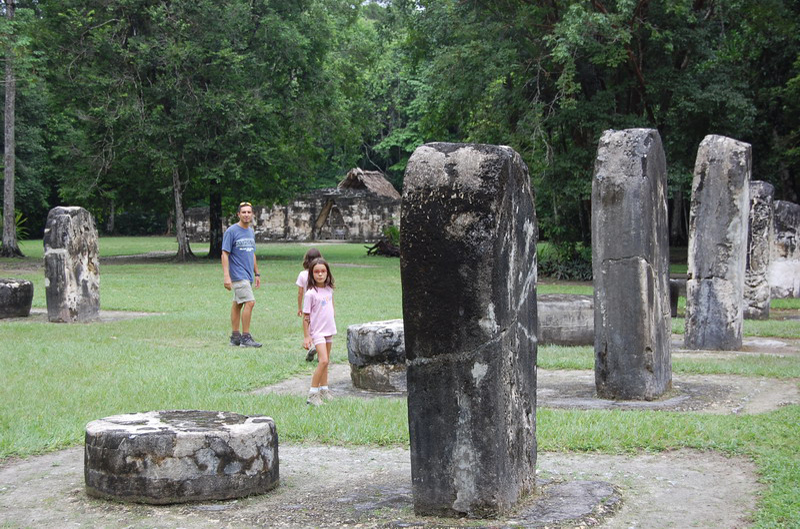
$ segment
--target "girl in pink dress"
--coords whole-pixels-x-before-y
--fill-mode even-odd
[[[322,257],[312,261],[309,270],[308,288],[305,294],[303,302],[303,313],[304,345],[305,349],[315,348],[318,358],[318,365],[312,377],[311,386],[307,404],[315,406],[321,405],[325,399],[330,401],[333,397],[328,387],[328,369],[332,343],[332,336],[337,334],[336,328],[333,297],[334,281],[329,264]]]

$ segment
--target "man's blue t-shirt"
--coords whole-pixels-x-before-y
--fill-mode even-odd
[[[254,280],[254,254],[256,247],[254,236],[254,230],[251,228],[242,228],[238,223],[229,227],[224,234],[222,246],[222,250],[229,253],[229,273],[232,281],[237,281],[246,280],[252,283]]]

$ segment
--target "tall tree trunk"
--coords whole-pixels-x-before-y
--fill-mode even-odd
[[[670,228],[670,244],[673,246],[686,246],[687,241],[686,234],[686,227],[684,224],[685,217],[684,212],[683,191],[676,189],[674,198],[672,200],[672,216]]]
[[[110,207],[109,216],[107,221],[106,230],[107,234],[112,235],[115,229],[115,200],[111,197],[110,203]]]
[[[12,44],[8,44],[5,55],[6,62],[5,67],[5,93],[4,152],[4,188],[2,245],[0,249],[0,257],[19,257],[24,256],[19,248],[16,234],[15,209],[15,113],[16,81],[14,74],[14,52]],[[14,17],[15,0],[5,0],[7,18],[11,21]]]
[[[222,225],[222,195],[219,182],[214,180],[209,183],[209,244],[208,259],[217,260],[221,258],[223,232]]]
[[[175,222],[178,247],[178,251],[175,260],[184,262],[195,258],[190,248],[187,231],[186,231],[184,211],[182,205],[182,191],[179,172],[177,167],[173,169],[173,188],[175,204]]]

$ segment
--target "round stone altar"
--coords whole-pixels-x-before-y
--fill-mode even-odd
[[[5,278],[0,278],[0,318],[28,317],[30,313],[34,291],[33,283],[29,281],[21,279]]]
[[[265,416],[246,416],[228,412],[189,410],[175,410],[117,415],[90,422],[86,427],[84,468],[86,491],[90,496],[140,503],[163,504],[210,500],[223,500],[264,493],[279,485],[278,437],[273,419]]]

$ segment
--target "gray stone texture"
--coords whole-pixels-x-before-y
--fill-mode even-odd
[[[63,323],[94,321],[99,317],[100,303],[100,284],[98,242],[98,236],[94,220],[89,212],[79,207],[56,207],[49,211],[44,234],[44,253],[46,297],[49,321]]]
[[[791,202],[776,200],[774,204],[774,229],[768,278],[771,289],[771,298],[795,298],[800,297],[800,205]]]
[[[403,319],[373,322],[348,326],[347,341],[348,357],[351,367],[351,379],[354,386],[361,389],[382,392],[406,392],[406,363]]]
[[[744,294],[743,316],[747,319],[768,319],[770,306],[771,296],[768,274],[772,245],[771,241],[774,227],[774,207],[773,202],[774,188],[771,184],[761,181],[751,181],[750,186],[750,202],[747,247]]]
[[[669,269],[665,158],[659,133],[653,129],[606,130],[599,141],[592,188],[592,250],[594,286],[595,370],[596,389],[600,398],[628,400],[653,400],[664,394],[671,386]]]
[[[750,206],[751,145],[724,136],[708,135],[699,145],[694,172],[689,222],[688,273],[687,285],[685,347],[689,349],[720,350],[738,350],[742,344],[743,303],[747,244],[748,222]]]
[[[267,492],[279,484],[278,440],[274,420],[265,416],[247,416],[226,412],[187,410],[176,410],[118,415],[90,422],[86,427],[84,468],[86,491],[91,496],[138,503],[163,504],[236,498]]]
[[[594,305],[592,296],[584,295],[558,294],[538,295],[537,301],[538,331],[538,343],[542,345],[558,345],[571,346],[594,345]]]
[[[409,420],[414,511],[420,515],[469,516],[484,517],[507,511],[534,488],[536,453],[536,270],[537,225],[528,169],[519,155],[507,146],[434,143],[418,147],[408,162],[404,183],[401,225],[401,271],[406,344]]]
[[[33,284],[29,281],[20,279],[8,278],[0,278],[0,319],[6,318],[25,317],[29,316],[31,309],[34,290]]]

